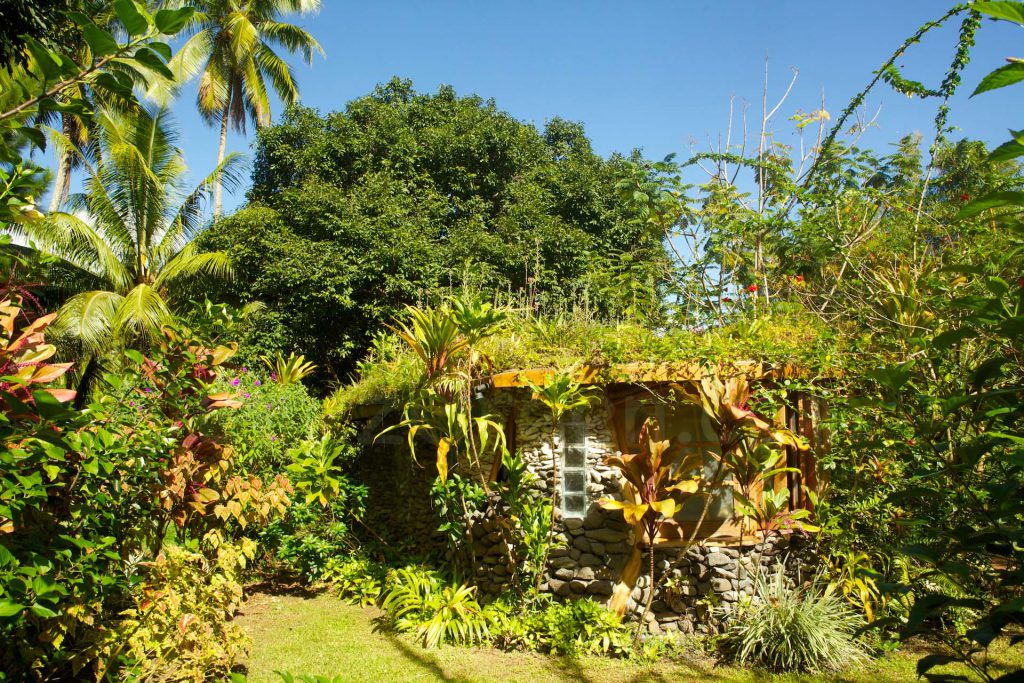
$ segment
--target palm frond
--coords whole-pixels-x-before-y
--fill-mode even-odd
[[[114,337],[126,343],[143,339],[151,339],[157,335],[161,327],[171,319],[171,313],[166,303],[155,287],[140,283],[128,293],[119,304],[111,322],[111,330]]]
[[[99,278],[115,291],[126,291],[130,283],[129,275],[117,253],[113,251],[104,236],[85,220],[73,214],[55,212],[48,215],[45,220],[21,225],[21,233],[30,240],[36,250],[59,259],[67,265]]]
[[[183,85],[207,68],[213,41],[212,31],[208,28],[203,28],[190,37],[177,51],[167,65],[174,76],[173,80],[160,76],[154,78],[146,92],[146,98],[162,106],[168,106],[177,95]],[[197,18],[194,14],[191,21],[196,22]]]
[[[67,300],[59,310],[57,317],[50,328],[58,337],[63,337],[77,345],[88,354],[100,353],[107,348],[112,329],[112,324],[118,308],[125,297],[110,291],[88,291],[76,295]]]
[[[268,40],[282,46],[290,52],[295,53],[301,53],[306,64],[311,64],[315,53],[325,56],[323,49],[315,38],[309,33],[303,29],[291,24],[273,21],[266,21],[259,24],[259,30]]]
[[[190,243],[164,266],[154,282],[154,287],[161,292],[179,280],[195,278],[199,276],[206,275],[221,279],[228,280],[233,277],[233,271],[230,259],[225,252],[208,252],[198,253],[194,243]]]

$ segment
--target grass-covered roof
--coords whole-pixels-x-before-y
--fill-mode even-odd
[[[817,318],[803,313],[790,311],[742,317],[728,324],[700,329],[655,330],[634,322],[604,323],[573,315],[544,320],[511,313],[497,332],[481,341],[478,347],[491,359],[490,376],[498,387],[521,386],[520,376],[525,372],[533,375],[552,370],[576,369],[579,380],[591,383],[623,381],[647,382],[694,377],[706,367],[734,366],[791,372],[796,367],[809,376],[827,373],[837,336]],[[381,334],[368,357],[361,363],[354,381],[338,389],[329,400],[328,411],[335,415],[348,414],[357,406],[373,403],[400,403],[423,378],[423,364],[396,333]]]

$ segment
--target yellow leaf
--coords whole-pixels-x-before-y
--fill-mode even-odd
[[[674,500],[670,498],[653,502],[650,504],[650,508],[661,514],[666,518],[670,518],[676,513],[676,504]]]
[[[451,444],[450,438],[444,437],[439,441],[437,451],[437,470],[442,483],[446,482],[448,470],[448,454]]]

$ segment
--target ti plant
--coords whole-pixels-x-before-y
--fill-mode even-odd
[[[484,367],[491,367],[490,359],[479,347],[479,343],[494,333],[505,318],[504,312],[493,309],[490,305],[471,300],[454,300],[445,306],[421,309],[408,307],[409,324],[396,321],[392,329],[406,344],[422,364],[422,378],[404,405],[402,422],[382,431],[379,436],[396,429],[406,429],[410,452],[416,461],[416,438],[418,434],[430,435],[436,443],[435,460],[438,476],[432,491],[432,497],[442,518],[442,528],[454,550],[468,550],[472,559],[472,539],[468,530],[469,507],[478,505],[489,488],[480,459],[489,456],[498,460],[506,451],[504,430],[491,414],[474,414],[473,398]],[[457,473],[456,469],[477,475],[479,486]]]
[[[702,465],[702,456],[698,453],[686,455],[680,462],[681,450],[661,438],[661,428],[654,419],[647,419],[640,430],[640,449],[638,453],[608,457],[606,463],[617,468],[625,479],[622,488],[622,500],[603,499],[598,503],[605,509],[622,511],[624,519],[634,528],[634,547],[622,575],[613,592],[609,607],[620,615],[624,613],[628,600],[639,575],[643,544],[648,546],[650,583],[643,616],[649,611],[654,592],[655,546],[663,523],[670,520],[690,497],[704,493],[704,483],[700,478],[687,474]],[[646,622],[641,617],[640,629]]]
[[[689,385],[676,385],[677,396],[686,402],[699,406],[709,420],[719,439],[718,465],[714,479],[720,484],[728,474],[732,476],[738,488],[733,494],[739,502],[741,511],[750,511],[752,515],[764,517],[762,508],[754,499],[753,491],[756,486],[771,482],[776,474],[799,471],[793,468],[778,467],[787,447],[804,451],[808,446],[803,439],[786,429],[776,427],[749,408],[751,386],[747,376],[739,375],[723,379],[709,372],[705,377]],[[707,511],[706,506],[698,526],[702,523]],[[778,510],[770,516],[778,517]]]
[[[22,314],[21,299],[5,299],[0,304],[0,330],[3,336],[0,340],[0,390],[4,397],[3,412],[9,416],[12,412],[20,414],[31,411],[22,410],[24,404],[33,402],[33,385],[44,385],[59,379],[70,369],[72,363],[52,364],[45,362],[56,353],[56,348],[45,341],[44,331],[57,315],[51,314],[38,318],[22,330],[16,330],[17,321]],[[71,401],[75,396],[75,392],[67,389],[48,388],[44,390],[60,402]]]

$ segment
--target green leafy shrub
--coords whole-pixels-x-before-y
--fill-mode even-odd
[[[234,349],[217,345],[183,327],[164,327],[161,339],[144,355],[126,350],[118,373],[104,376],[103,389],[84,411],[72,410],[41,390],[32,394],[34,415],[11,403],[14,387],[5,387],[0,433],[0,599],[0,642],[18,645],[0,648],[0,669],[16,680],[42,678],[77,680],[90,675],[116,677],[125,661],[198,659],[212,667],[211,658],[192,649],[188,639],[174,643],[155,636],[151,645],[130,645],[130,633],[120,627],[133,605],[144,628],[158,628],[157,622],[179,608],[172,605],[160,613],[155,597],[178,594],[187,606],[189,599],[174,583],[192,564],[160,564],[169,537],[202,559],[204,569],[216,566],[246,527],[262,525],[288,508],[291,486],[283,477],[261,480],[238,470],[230,452],[209,430],[210,411],[234,406],[230,396],[207,393],[207,383],[215,379]],[[212,624],[202,647],[221,648],[217,660],[231,660],[236,649],[229,631]],[[219,608],[227,620],[238,596],[224,584],[217,598],[232,598]],[[204,619],[201,608],[183,607],[179,619],[190,614]]]
[[[343,557],[332,557],[327,562],[321,580],[331,585],[344,601],[366,607],[377,604],[387,571],[384,566],[371,560],[363,555],[357,555]]]
[[[498,601],[487,607],[492,623],[491,631],[496,644],[503,649],[515,649],[565,655],[573,657],[588,654],[627,656],[631,653],[631,632],[616,614],[597,602],[587,599],[574,600],[564,603],[553,602],[546,594],[526,607]]]
[[[537,477],[527,469],[520,452],[512,454],[507,451],[503,454],[502,463],[506,476],[504,481],[496,484],[502,501],[508,508],[509,516],[501,520],[509,532],[513,547],[513,553],[517,560],[516,575],[519,584],[512,587],[521,593],[527,591],[535,592],[541,576],[545,568],[548,555],[558,544],[552,542],[551,525],[551,502],[534,494],[532,486]]]
[[[223,411],[213,417],[213,423],[236,450],[239,463],[250,471],[256,473],[281,470],[291,460],[285,453],[302,441],[316,437],[322,430],[321,405],[301,383],[280,384],[246,367],[241,367],[234,373],[219,380],[215,386],[214,391],[231,392],[242,404],[237,410]]]
[[[486,641],[489,636],[489,615],[475,599],[476,587],[451,584],[438,574],[419,567],[409,566],[389,572],[380,606],[385,612],[380,623],[399,632],[413,632],[426,648],[431,648],[450,643],[467,645]]]
[[[248,651],[249,641],[241,627],[231,621],[244,599],[239,575],[248,562],[245,554],[253,552],[252,541],[244,541],[241,546],[226,544],[220,546],[214,560],[175,545],[168,545],[149,567],[150,570],[136,606],[122,614],[123,618],[112,632],[106,647],[115,652],[123,650],[123,658],[128,662],[121,675],[132,680],[195,681],[227,678],[236,661]]]
[[[755,595],[733,615],[725,640],[725,646],[740,664],[761,666],[775,671],[834,671],[864,661],[867,655],[854,636],[864,620],[847,606],[841,592],[835,584],[826,584],[823,589],[818,582],[795,588],[787,586],[784,568],[781,564],[769,577],[759,574],[754,576]]]
[[[358,546],[352,535],[352,523],[361,518],[365,510],[366,487],[353,481],[346,469],[356,456],[357,449],[352,440],[352,431],[341,430],[337,432],[301,442],[286,452],[291,461],[285,468],[295,487],[297,501],[282,518],[271,523],[260,532],[260,539],[266,555],[283,564],[285,569],[311,582],[325,579],[324,575],[331,563],[339,557],[347,557]]]

